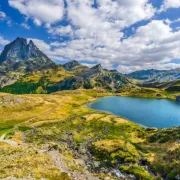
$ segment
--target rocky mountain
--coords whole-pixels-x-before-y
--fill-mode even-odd
[[[150,80],[160,74],[166,71],[157,70],[153,69],[148,69],[150,70],[143,70],[137,71],[127,74],[127,77],[134,79],[141,80]]]
[[[116,71],[110,71],[102,68],[101,65],[97,65],[91,68],[86,67],[82,65],[80,65],[74,69],[68,71],[61,66],[57,66],[56,68],[47,69],[26,74],[20,78],[10,85],[5,86],[2,88],[0,90],[4,92],[15,93],[19,94],[38,93],[50,93],[63,90],[87,89],[99,88],[111,91],[117,91],[123,87],[132,86],[131,82],[123,75]],[[73,63],[75,62],[70,62],[69,64]]]
[[[95,88],[100,88],[112,91],[116,91],[125,86],[131,85],[130,81],[122,74],[115,70],[110,71],[102,68],[100,64],[97,65],[91,68],[85,66],[74,60],[63,65],[56,65],[44,54],[36,47],[32,40],[28,41],[23,38],[17,38],[16,40],[9,44],[5,46],[4,50],[0,56],[0,83],[1,91],[13,93],[49,93],[61,90],[72,90],[82,88],[88,89]]]
[[[66,63],[63,65],[64,69],[68,70],[72,70],[82,65],[77,61],[73,60],[73,61]]]
[[[84,67],[83,70],[80,64],[79,67],[80,70],[79,71],[77,67],[75,72],[74,70],[74,76],[67,78],[64,79],[64,80],[51,85],[47,86],[47,88],[49,92],[53,92],[61,90],[72,90],[82,88],[89,89],[96,88],[100,88],[112,91],[116,91],[123,87],[130,85],[131,85],[130,81],[123,75],[120,73],[116,71],[110,71],[106,69],[103,69],[101,65],[99,64],[91,68]],[[73,64],[74,64],[74,62],[70,62]]]
[[[27,73],[35,71],[44,69],[55,68],[56,66],[54,62],[49,59],[46,55],[39,50],[33,42],[32,40],[28,41],[30,42],[28,43],[27,39],[21,38],[17,38],[17,39],[10,43],[11,44],[6,45],[0,56],[0,87],[3,87],[12,84],[18,80],[21,77]]]
[[[129,74],[127,75],[126,76],[133,79],[142,80],[136,84],[139,86],[151,88],[158,88],[167,89],[167,91],[176,91],[176,92],[180,90],[179,82],[180,80],[180,69],[176,68],[178,69],[168,70],[153,70],[155,69],[147,70],[137,71]]]
[[[162,71],[161,72],[156,74],[157,75],[153,77],[148,81],[151,82],[157,82],[161,83],[164,82],[168,82],[180,79],[180,69],[174,69],[170,70]]]
[[[5,46],[4,50],[3,51],[0,56],[0,63],[1,67],[0,68],[1,72],[4,71],[8,72],[6,71],[17,70],[22,69],[28,72],[39,69],[54,67],[55,65],[49,58],[36,47],[32,40],[28,41],[30,42],[28,43],[27,39],[21,38],[18,37],[18,38],[9,44]]]

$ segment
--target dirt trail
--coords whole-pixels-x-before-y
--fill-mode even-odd
[[[68,174],[74,180],[100,180],[99,178],[95,176],[91,173],[85,169],[84,169],[81,171],[69,169],[65,162],[62,155],[56,150],[52,150],[48,152],[48,154],[52,159],[54,163],[55,166],[62,172],[64,172]],[[19,126],[19,125],[28,123],[34,120],[47,115],[48,114],[55,111],[60,107],[61,103],[57,103],[56,101],[57,105],[56,106],[52,108],[47,111],[40,114],[27,120],[24,122],[17,124],[13,129]],[[10,145],[15,147],[18,146],[18,143],[14,141],[10,140],[6,140],[6,133],[0,137],[0,142],[4,142],[9,144]],[[78,117],[82,117],[84,115],[79,115],[79,116],[67,119],[69,120],[67,121],[71,121],[74,119]],[[82,162],[82,159],[77,159],[77,162],[81,160]],[[85,165],[85,162],[82,163]],[[90,112],[89,114],[91,114]]]
[[[41,114],[29,119],[24,122],[22,122],[14,126],[13,129],[14,129],[19,126],[19,125],[28,123],[33,120],[37,119],[46,115],[54,111],[60,107],[61,103],[57,103],[56,101],[57,105],[56,106],[45,112],[41,113]],[[0,142],[4,142],[12,146],[17,147],[18,145],[19,144],[15,141],[10,140],[6,139],[8,140],[4,139],[6,138],[6,133],[4,133],[0,138]]]
[[[0,138],[0,142],[3,142],[15,147],[19,146],[18,145],[18,143],[14,141],[10,140],[5,140],[5,138],[6,134],[3,134]]]
[[[61,172],[65,172],[66,173],[70,176],[71,176],[73,180],[100,180],[100,179],[92,174],[86,170],[83,171],[83,172],[76,170],[72,170],[67,167],[66,163],[63,158],[59,153],[58,151],[54,150],[53,151],[49,151],[48,153],[54,162],[54,165],[59,169],[60,169]]]
[[[29,119],[24,122],[22,122],[26,124],[27,123],[29,123],[29,122],[42,117],[47,115],[52,112],[57,110],[59,108],[62,103],[56,103],[58,104],[54,107],[45,112],[41,113],[41,114]],[[19,124],[18,125],[22,124],[21,123]]]

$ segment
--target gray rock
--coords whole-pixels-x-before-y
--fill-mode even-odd
[[[5,47],[0,56],[0,60],[1,68],[2,72],[5,68],[5,72],[20,69],[24,69],[29,72],[30,71],[31,71],[43,68],[55,67],[55,63],[54,63],[43,53],[36,47],[32,40],[30,40],[28,44],[27,39],[21,38],[18,37],[18,38],[9,44],[5,46]]]

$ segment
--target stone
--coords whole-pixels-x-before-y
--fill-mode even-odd
[[[100,166],[100,162],[98,161],[94,161],[94,167],[97,168]]]

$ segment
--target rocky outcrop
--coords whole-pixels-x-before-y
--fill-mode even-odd
[[[45,61],[51,60],[47,57],[47,56],[40,51],[34,44],[32,40],[30,40],[28,44],[27,39],[21,38],[18,37],[18,38],[9,44],[5,46],[5,47],[1,55],[0,56],[0,61],[1,63],[5,61],[11,62],[15,62],[24,61],[30,59],[41,59]]]
[[[19,104],[24,104],[25,102],[29,102],[29,99],[27,99],[20,97],[9,95],[0,95],[0,106],[11,106]]]
[[[72,90],[81,88],[88,89],[96,88],[100,88],[113,91],[113,90],[117,90],[125,86],[128,86],[130,83],[128,79],[123,75],[120,73],[116,71],[110,71],[106,69],[103,69],[101,65],[99,64],[91,68],[84,69],[75,74],[74,76],[66,79],[55,84],[53,84],[47,87],[48,91],[47,89],[48,92],[53,92],[61,90]]]
[[[72,70],[82,65],[77,61],[73,60],[73,61],[67,63],[63,65],[64,69],[68,70]]]
[[[28,72],[30,72],[34,70],[39,70],[39,69],[55,67],[55,64],[43,53],[36,47],[32,40],[28,41],[30,42],[28,43],[27,39],[21,38],[17,38],[17,39],[10,43],[11,44],[6,45],[3,51],[0,56],[0,71],[3,72],[20,70]]]

